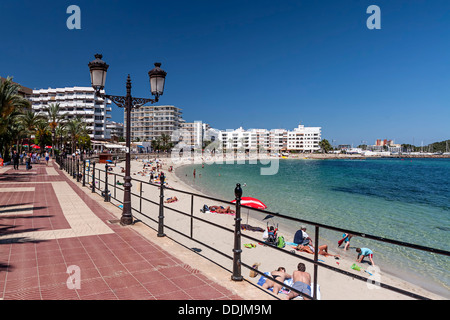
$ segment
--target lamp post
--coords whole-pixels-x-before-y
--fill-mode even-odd
[[[95,54],[95,60],[89,63],[89,67],[91,76],[91,83],[97,96],[108,99],[115,103],[118,107],[125,108],[126,114],[126,158],[124,184],[124,189],[123,210],[121,220],[121,225],[130,225],[133,221],[131,209],[131,188],[130,163],[131,135],[131,109],[139,107],[148,103],[154,103],[159,101],[159,96],[163,96],[165,80],[167,73],[160,68],[161,63],[155,63],[155,68],[148,73],[150,78],[151,94],[156,97],[153,99],[131,97],[131,78],[128,74],[126,85],[126,96],[119,96],[107,95],[101,92],[104,89],[107,71],[109,67],[102,59],[102,54]]]
[[[241,205],[241,199],[243,192],[240,184],[238,182],[235,189],[236,204],[235,225],[234,239],[233,260],[233,273],[231,277],[232,281],[242,281],[243,277],[241,273],[241,251],[242,253],[241,244],[241,217],[240,213]]]

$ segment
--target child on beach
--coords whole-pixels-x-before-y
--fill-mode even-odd
[[[360,263],[361,263],[364,258],[364,257],[368,257],[371,262],[372,266],[375,266],[373,259],[373,253],[370,249],[366,248],[357,248],[356,251],[358,254],[356,261]]]
[[[348,249],[350,245],[350,240],[353,236],[352,234],[344,233],[342,239],[338,241],[338,247],[340,247],[344,242],[344,250],[348,250]]]

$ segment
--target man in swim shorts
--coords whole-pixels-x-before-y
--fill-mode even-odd
[[[292,276],[294,283],[292,287],[293,288],[309,296],[311,296],[311,278],[310,273],[306,272],[306,268],[304,263],[299,263],[296,271],[294,271]],[[300,295],[296,292],[291,290],[287,297],[290,300],[295,298]],[[308,298],[304,297],[302,297],[306,300],[308,300]]]

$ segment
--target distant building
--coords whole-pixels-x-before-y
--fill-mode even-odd
[[[111,131],[110,132],[110,136],[112,140],[119,140],[120,138],[124,138],[124,124],[122,123],[118,123],[114,121],[107,121],[106,126],[107,130]]]
[[[32,94],[33,90],[29,88],[23,86],[19,84],[20,86],[20,90],[19,88],[18,94],[24,97],[25,97]],[[7,79],[0,76],[0,82],[2,83],[7,80]]]
[[[287,150],[292,151],[312,152],[320,150],[319,143],[321,140],[321,127],[305,127],[304,125],[300,125],[292,131],[289,131],[287,137]]]
[[[210,129],[209,125],[200,121],[196,121],[194,122],[181,122],[180,129],[180,135],[179,140],[180,146],[184,146],[194,148],[202,148],[205,140],[206,142],[206,132]]]
[[[283,151],[306,152],[312,152],[320,150],[319,144],[321,140],[321,127],[306,127],[300,124],[298,127],[291,131],[284,129],[274,129],[270,130],[264,129],[255,129],[245,130],[241,127],[235,130],[220,131],[219,138],[221,141],[221,148],[226,149],[241,150],[245,151],[256,150],[261,151],[265,150],[270,151]]]
[[[181,109],[174,106],[166,105],[161,106],[144,106],[131,110],[131,137],[132,141],[151,141],[160,138],[163,134],[171,136],[177,130],[181,129],[181,123],[183,122]],[[124,128],[124,132],[126,132],[126,113],[125,111],[124,122],[125,120]]]
[[[393,140],[383,139],[385,140],[377,139],[374,146],[368,146],[368,149],[372,151],[384,151],[397,152],[401,152],[401,145],[399,144],[395,144]]]

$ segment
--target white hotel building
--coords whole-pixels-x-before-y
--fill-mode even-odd
[[[274,129],[270,130],[264,129],[256,129],[244,130],[242,127],[235,130],[220,131],[218,139],[219,138],[223,149],[244,150],[242,151],[253,150],[268,150],[276,152],[281,151],[308,152],[312,152],[320,150],[319,143],[321,140],[321,127],[307,127],[300,125],[292,131],[284,129]]]
[[[31,102],[33,110],[38,113],[46,113],[45,109],[51,104],[60,103],[61,114],[67,114],[66,119],[70,119],[81,116],[87,124],[87,127],[90,132],[90,138],[97,140],[106,140],[110,139],[110,133],[106,126],[107,122],[112,116],[108,113],[111,111],[110,100],[95,96],[93,87],[68,87],[64,88],[51,88],[47,89],[33,90],[33,94],[26,96]]]

